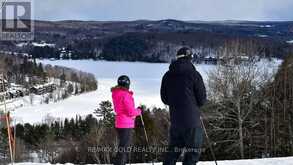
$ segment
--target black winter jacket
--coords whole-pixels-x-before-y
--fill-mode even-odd
[[[199,72],[195,69],[194,65],[187,59],[179,59],[173,62],[172,62],[169,68],[169,71],[166,72],[162,80],[161,89],[161,98],[164,104],[169,105],[171,122],[171,127],[178,128],[193,128],[201,126],[199,108],[205,104],[206,100],[206,89],[202,77]]]

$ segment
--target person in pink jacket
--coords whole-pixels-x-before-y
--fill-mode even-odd
[[[131,142],[132,130],[135,126],[135,118],[140,115],[142,110],[139,108],[135,108],[134,100],[133,96],[133,92],[129,90],[130,84],[130,80],[128,76],[123,75],[118,78],[118,85],[114,87],[111,89],[112,95],[112,99],[114,107],[114,110],[116,114],[115,119],[115,127],[117,131],[118,135],[119,142],[118,151],[114,165],[125,165],[127,160],[127,153],[126,151],[129,146]]]

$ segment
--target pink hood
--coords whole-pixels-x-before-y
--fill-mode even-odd
[[[118,128],[134,128],[135,126],[135,117],[140,115],[141,114],[141,110],[139,108],[135,108],[135,106],[133,96],[133,92],[128,90],[128,89],[121,87],[115,87],[111,89],[112,93],[112,100],[114,105],[114,109],[116,114],[115,119],[115,127]]]

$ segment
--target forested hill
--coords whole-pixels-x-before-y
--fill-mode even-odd
[[[28,43],[0,42],[0,48],[2,51],[27,53],[32,55],[36,58],[73,59],[101,59],[119,61],[123,60],[130,61],[166,62],[171,60],[179,46],[186,45],[191,46],[200,58],[216,56],[231,43],[239,43],[244,54],[254,53],[254,55],[269,57],[277,57],[282,58],[292,51],[293,43],[293,22],[260,22],[238,21],[227,21],[211,22],[189,21],[167,20],[154,21],[142,20],[136,21],[103,21],[57,21],[53,22],[45,21],[35,21],[35,41]]]
[[[78,86],[78,90],[75,94],[96,90],[97,88],[97,82],[95,76],[92,74],[84,72],[69,68],[58,66],[44,65],[41,63],[37,63],[35,59],[30,59],[27,57],[19,57],[10,55],[0,54],[0,60],[1,88],[0,92],[6,92],[13,96],[19,89],[23,94],[27,90],[34,93],[33,88],[40,91],[43,86],[47,86],[51,84],[57,85],[63,88],[67,87],[76,88],[71,86],[73,85]],[[5,82],[5,89],[2,88],[2,83]],[[4,76],[4,81],[2,78],[2,73]],[[38,94],[41,92],[34,92]]]

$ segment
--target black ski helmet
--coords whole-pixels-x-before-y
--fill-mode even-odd
[[[176,57],[177,59],[182,58],[187,58],[192,59],[193,57],[193,53],[191,49],[187,47],[183,47],[179,49],[176,55]]]
[[[124,88],[129,88],[130,86],[130,80],[128,76],[124,75],[123,75],[119,77],[117,82],[119,86],[126,87]]]

